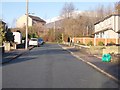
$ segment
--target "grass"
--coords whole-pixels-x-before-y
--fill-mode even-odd
[[[2,38],[0,36],[0,46],[2,46]]]
[[[44,43],[53,44],[57,44],[57,42],[46,42]]]
[[[120,50],[120,46],[90,46],[89,52],[92,54],[102,55],[103,53],[103,49],[106,49],[112,51],[119,52]]]
[[[89,50],[90,54],[101,55],[102,55],[103,51],[104,48],[105,50],[105,46],[90,46]]]

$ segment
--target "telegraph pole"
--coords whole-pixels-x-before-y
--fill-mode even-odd
[[[55,20],[54,23],[54,41],[55,39],[55,31],[56,27],[55,24]]]
[[[28,49],[28,0],[26,0],[26,40],[25,49]]]

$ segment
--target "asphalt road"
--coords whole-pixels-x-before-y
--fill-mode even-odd
[[[2,68],[2,76],[3,76],[2,80],[2,84],[3,88],[118,88],[118,87],[117,83],[113,81],[113,80],[99,72],[83,62],[79,60],[73,56],[68,52],[67,51],[62,49],[59,45],[55,44],[46,44],[41,47],[36,47],[27,53],[28,54],[23,55],[9,63],[10,64],[5,64]]]

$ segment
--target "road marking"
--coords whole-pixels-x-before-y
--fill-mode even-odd
[[[110,74],[101,69],[95,65],[90,62],[87,61],[81,58],[77,55],[76,55],[65,47],[63,47],[61,46],[63,45],[57,44],[61,47],[62,47],[62,49],[64,49],[70,53],[72,54],[70,55],[72,55],[78,59],[82,61],[91,66],[100,72],[104,74],[110,78],[114,80],[118,83],[120,83],[120,82],[117,78]]]

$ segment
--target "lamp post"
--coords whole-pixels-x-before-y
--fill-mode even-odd
[[[28,49],[28,0],[26,0],[26,40],[25,49]]]

